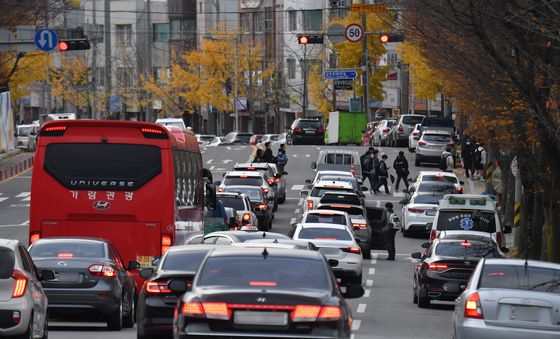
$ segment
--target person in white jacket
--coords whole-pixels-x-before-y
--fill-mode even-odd
[[[445,171],[448,172],[453,172],[455,167],[454,161],[452,153],[448,150],[447,150],[442,153],[442,157],[444,157],[446,163],[446,167]]]

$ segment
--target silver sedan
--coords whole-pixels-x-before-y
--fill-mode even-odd
[[[560,338],[560,264],[528,260],[500,259],[481,259],[467,287],[461,295],[456,299],[453,316],[454,332],[454,339],[499,339],[503,338],[514,339],[547,339]]]

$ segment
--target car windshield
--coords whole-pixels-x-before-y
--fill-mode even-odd
[[[274,141],[278,141],[280,139],[280,135],[270,135],[270,140]]]
[[[436,246],[435,253],[438,256],[455,257],[492,258],[497,258],[501,257],[500,253],[498,252],[497,248],[490,243],[472,242],[466,240],[459,242],[444,242],[440,243]]]
[[[238,135],[237,133],[236,139],[241,141],[247,143],[249,142],[252,135],[253,134],[245,134],[239,133]]]
[[[305,128],[317,128],[321,127],[321,123],[319,121],[311,120],[300,120],[297,124],[296,126],[298,127]]]
[[[351,154],[333,153],[328,153],[330,154],[326,154],[324,162],[328,164],[345,164],[349,165],[353,163],[353,157]]]
[[[487,288],[510,289],[524,290],[546,292],[560,294],[560,270],[552,268],[536,267],[529,265],[500,265],[488,264],[484,265],[479,283],[479,288]]]
[[[457,182],[458,184],[458,180],[457,178],[453,176],[443,175],[423,175],[421,181],[444,181],[456,184]]]
[[[171,251],[166,255],[161,267],[162,270],[173,271],[197,271],[200,265],[207,254],[210,250],[202,250],[200,251],[187,251],[183,252],[179,251]]]
[[[197,287],[222,286],[229,288],[248,288],[261,290],[265,288],[270,290],[279,289],[297,289],[330,290],[329,275],[326,266],[322,260],[293,257],[282,257],[271,255],[253,256],[210,257],[201,269],[197,282]]]
[[[11,249],[7,248],[0,248],[0,279],[6,279],[11,278],[13,271],[15,263],[15,258],[14,253]]]
[[[79,258],[105,258],[105,247],[103,243],[97,242],[71,241],[65,240],[61,240],[59,241],[51,241],[39,242],[32,246],[29,252],[33,258],[62,258],[66,259]]]
[[[426,133],[422,135],[422,140],[429,142],[444,143],[450,143],[453,141],[452,140],[451,136],[443,134],[426,134]]]
[[[256,186],[260,186],[263,184],[262,180],[264,180],[260,177],[245,177],[231,176],[227,176],[224,180],[224,185],[231,185],[229,186],[238,185]]]
[[[326,192],[332,191],[343,192],[348,192],[353,193],[353,189],[346,188],[328,187],[314,187],[311,193],[312,198],[313,197],[322,197],[325,193]]]
[[[20,136],[29,136],[30,130],[30,128],[28,127],[21,127],[17,129],[17,135]]]
[[[446,193],[450,193],[448,194],[456,193],[456,189],[454,185],[452,183],[438,182],[421,182],[418,186],[417,191],[420,192],[425,192]]]
[[[484,212],[469,210],[443,210],[439,209],[439,216],[437,220],[437,231],[452,230],[465,230],[478,231],[492,233],[496,232],[495,212],[484,211]]]
[[[222,202],[223,206],[226,207],[232,208],[236,210],[241,211],[245,210],[245,206],[242,197],[228,197],[218,196],[217,199]]]
[[[303,221],[305,223],[324,223],[335,224],[346,225],[346,218],[344,215],[325,212],[323,213],[309,213]]]
[[[415,125],[422,122],[422,121],[424,117],[422,116],[404,116],[402,120],[403,125],[404,124],[411,125]]]
[[[306,227],[301,229],[298,235],[298,239],[323,240],[338,240],[351,241],[352,237],[346,229],[331,228],[321,227]]]
[[[394,120],[388,120],[387,123],[386,127],[387,127],[389,128],[393,126],[395,122]]]
[[[237,192],[242,193],[248,196],[251,201],[254,202],[263,201],[263,194],[261,188],[242,187],[238,187],[230,188],[226,187],[224,192]],[[244,210],[244,208],[241,209]]]
[[[440,200],[443,199],[444,194],[421,194],[423,195],[418,195],[414,197],[412,202],[410,203],[423,204],[431,204],[438,205]]]
[[[441,127],[450,128],[454,127],[454,121],[451,119],[442,118],[434,117],[425,117],[422,121],[422,126],[423,128],[428,127]]]
[[[159,124],[166,126],[173,126],[181,128],[183,131],[185,128],[184,123],[182,122],[172,122],[168,121],[166,122],[159,122]]]
[[[342,203],[352,205],[361,205],[361,199],[356,195],[352,195],[344,194],[344,195],[325,193],[320,200],[320,203]]]

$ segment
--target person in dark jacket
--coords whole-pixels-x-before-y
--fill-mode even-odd
[[[394,226],[395,217],[395,213],[393,209],[393,205],[390,201],[385,204],[385,208],[387,212],[387,217],[388,219],[386,224],[382,231],[384,236],[385,248],[388,252],[387,260],[395,261],[396,246],[395,245],[395,236],[398,231]]]
[[[374,184],[371,173],[374,168],[372,162],[374,157],[375,151],[374,147],[369,147],[368,151],[360,157],[361,166],[362,168],[362,176],[364,184],[365,184],[366,179],[369,179],[370,185],[372,190],[374,190]]]
[[[403,151],[400,151],[398,155],[393,164],[393,168],[395,169],[397,176],[395,187],[395,191],[398,192],[399,186],[399,184],[401,180],[403,181],[406,188],[408,191],[409,185],[408,181],[409,169],[409,165]]]
[[[265,145],[265,150],[262,157],[263,162],[268,163],[275,163],[275,159],[271,148],[271,142],[266,142]]]
[[[263,160],[263,153],[262,149],[258,148],[257,149],[255,155],[252,162],[257,163],[265,162]]]
[[[288,161],[288,159],[285,148],[285,144],[281,144],[276,157],[276,164],[278,172],[281,176],[288,173],[284,171],[284,169]]]
[[[474,148],[472,143],[470,139],[468,139],[465,144],[461,151],[461,156],[466,177],[469,178],[469,173],[470,171],[472,176],[474,174],[472,170],[473,164],[473,156]]]
[[[377,176],[378,174],[378,182],[376,188],[377,189],[373,192],[377,191],[378,193],[381,186],[384,186],[386,195],[387,194],[391,194],[390,193],[388,186],[388,178],[389,174],[388,171],[389,169],[386,163],[388,158],[388,156],[387,155],[383,153],[381,159],[381,160],[378,165],[376,171]]]

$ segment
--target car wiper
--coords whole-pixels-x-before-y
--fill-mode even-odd
[[[530,286],[527,287],[528,290],[536,290],[542,287],[543,287],[545,292],[551,292],[555,290],[556,288],[560,288],[560,277],[559,279],[555,279]],[[544,286],[549,286],[547,285],[551,285],[547,288]]]

